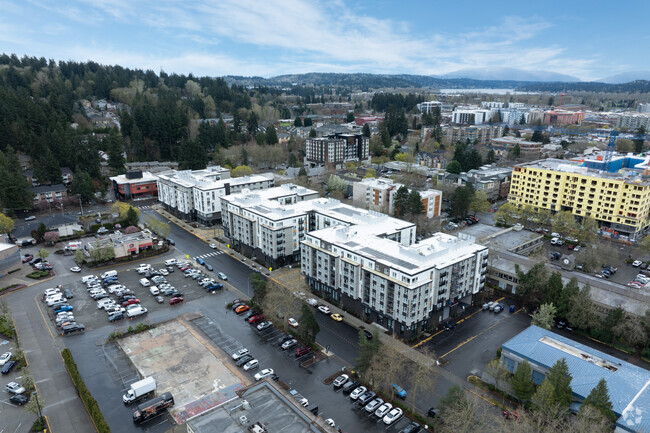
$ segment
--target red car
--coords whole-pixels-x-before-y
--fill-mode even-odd
[[[170,305],[172,305],[176,304],[181,303],[184,301],[183,297],[179,296],[175,296],[177,297],[172,297],[169,302]]]
[[[250,324],[254,324],[263,320],[263,316],[261,315],[256,315],[249,318],[248,321]]]
[[[134,304],[138,304],[140,303],[139,299],[135,298],[130,298],[132,299],[128,299],[124,301],[123,301],[122,305],[125,306],[131,305]]]
[[[301,347],[297,349],[296,350],[295,356],[298,357],[302,356],[310,352],[311,352],[311,348],[307,347]]]
[[[22,263],[26,263],[32,260],[33,259],[33,255],[27,255],[23,257],[22,262]]]
[[[191,266],[184,266],[179,269],[183,272],[189,269],[193,269],[192,268]]]
[[[520,421],[520,417],[517,411],[511,411],[507,410],[503,412],[503,416],[507,419],[514,420],[518,422]]]

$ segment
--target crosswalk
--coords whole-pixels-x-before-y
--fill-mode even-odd
[[[224,254],[224,251],[216,251],[202,255],[194,257],[193,260],[200,258],[202,259],[215,256],[222,254]]]
[[[147,209],[151,209],[153,207],[149,205],[144,205],[142,206],[134,206],[137,208],[143,210]]]

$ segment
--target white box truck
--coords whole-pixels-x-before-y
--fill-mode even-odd
[[[123,401],[125,405],[127,405],[143,397],[148,396],[155,391],[156,387],[156,383],[154,378],[150,376],[139,381],[132,383],[126,394],[123,395]]]

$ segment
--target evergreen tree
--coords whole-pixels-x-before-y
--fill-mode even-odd
[[[312,127],[309,133],[309,137],[311,138],[315,138],[317,135],[316,130]]]
[[[303,124],[305,127],[312,126],[313,126],[313,121],[311,117],[305,117],[303,120]]]
[[[540,143],[543,141],[544,137],[542,132],[538,130],[536,130],[535,132],[534,130],[532,137],[531,136],[531,141]]]
[[[348,123],[353,122],[354,122],[355,118],[355,116],[353,112],[348,112],[346,116],[346,120]]]
[[[297,115],[294,121],[294,126],[297,127],[301,127],[303,126],[302,119],[298,116]]]
[[[139,216],[136,210],[131,206],[129,206],[125,220],[126,221],[128,226],[135,226],[137,227],[139,220]]]
[[[111,129],[111,131],[107,139],[109,162],[109,166],[115,170],[119,173],[124,172],[124,155],[123,157],[124,148],[122,136],[117,133],[115,129]]]
[[[249,159],[249,157],[245,146],[243,145],[242,144],[241,151],[241,165],[248,165]]]
[[[645,133],[645,126],[641,126],[637,129],[636,133],[638,137],[639,138],[634,138],[635,152],[639,153],[643,152],[644,139]]]
[[[486,157],[485,163],[487,164],[491,164],[495,163],[496,159],[495,158],[495,153],[493,149],[490,149],[487,154]]]
[[[510,129],[508,125],[505,125],[503,129],[502,137],[503,136],[504,136],[508,135]]]
[[[278,139],[276,131],[273,125],[269,125],[266,129],[266,144],[272,145],[278,143]]]
[[[471,184],[464,185],[466,186],[456,188],[452,196],[450,201],[451,213],[452,217],[461,218],[466,218],[468,214],[471,201],[474,194],[474,189]]]
[[[409,193],[406,202],[406,210],[410,215],[415,216],[420,214],[424,211],[424,207],[420,193],[414,190]]]
[[[512,155],[515,157],[519,157],[521,153],[521,151],[519,143],[515,143],[515,144],[512,149]]]
[[[298,173],[298,177],[307,177],[307,172],[304,166],[302,167],[301,167]]]
[[[19,161],[12,147],[8,146],[5,153],[0,150],[0,173],[3,173],[0,177],[0,205],[10,213],[14,213],[19,210],[27,209],[31,208],[33,195],[29,189],[29,184],[26,178],[22,174]]]
[[[356,365],[356,369],[361,375],[369,369],[376,354],[378,353],[381,343],[376,331],[373,334],[373,338],[367,339],[363,330],[359,330],[358,338],[359,354],[355,361]]]
[[[456,160],[453,160],[447,165],[446,170],[449,173],[456,174],[460,174],[462,171],[462,167],[460,163]]]
[[[612,423],[616,421],[616,416],[613,411],[613,407],[609,397],[607,385],[605,379],[601,379],[598,383],[591,391],[583,403],[580,409],[582,412],[583,408],[591,406],[598,410],[602,415]]]
[[[545,379],[542,383],[537,389],[535,393],[532,398],[532,401],[543,414],[550,417],[557,413],[557,405],[554,401],[553,395],[554,391],[553,386],[549,380]]]
[[[191,170],[196,170],[203,169],[206,167],[209,160],[206,150],[197,140],[183,140],[180,151],[179,162],[179,169],[184,170],[190,169]]]
[[[362,128],[362,135],[365,137],[370,138],[371,134],[370,128],[368,123],[364,123],[363,127]]]
[[[537,311],[533,315],[531,324],[545,329],[549,330],[553,326],[555,315],[556,310],[553,304],[548,303],[546,304],[542,304]]]
[[[526,123],[525,115],[523,113],[522,115],[519,122],[520,125],[525,125]]]
[[[553,272],[546,284],[544,289],[545,293],[544,303],[549,303],[553,304],[556,308],[562,300],[563,285],[561,273],[557,272]]]
[[[397,218],[404,216],[407,212],[407,201],[409,196],[409,192],[407,186],[401,185],[396,192],[394,200],[394,214]]]
[[[252,110],[247,121],[247,126],[248,132],[250,136],[254,136],[257,134],[258,126],[258,120],[256,115]]]
[[[530,365],[527,360],[523,360],[517,367],[514,374],[511,379],[511,386],[516,396],[520,401],[525,402],[531,398],[535,389],[532,377],[532,370]]]
[[[82,202],[87,203],[93,199],[94,195],[94,185],[90,176],[86,171],[77,170],[74,175],[71,187],[73,194],[78,194]]]
[[[559,360],[552,366],[546,379],[553,387],[553,402],[559,405],[559,408],[564,411],[568,411],[570,405],[572,400],[572,391],[570,385],[572,378],[569,372],[565,357]]]
[[[312,309],[306,303],[302,303],[301,312],[300,323],[301,335],[305,343],[309,345],[313,344],[315,341],[315,339],[320,330],[320,328]]]

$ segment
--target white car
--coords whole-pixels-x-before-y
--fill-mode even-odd
[[[47,288],[44,293],[45,297],[50,297],[56,294],[60,294],[61,292],[59,288]]]
[[[387,425],[391,425],[398,420],[403,416],[403,412],[401,408],[393,408],[388,414],[383,417],[383,423]]]
[[[169,274],[169,273],[166,269],[162,268],[158,270],[159,273],[164,276],[168,276]]]
[[[139,280],[139,283],[144,287],[149,287],[151,283],[150,282],[148,279],[144,278],[143,278]]]
[[[322,313],[326,314],[330,314],[331,312],[330,308],[329,307],[325,305],[322,305],[318,307],[318,310]]]
[[[25,392],[25,388],[18,383],[14,382],[9,382],[5,387],[6,390],[11,393],[16,394],[21,394]]]
[[[361,395],[367,391],[367,388],[363,386],[360,386],[355,389],[350,394],[350,398],[353,400],[357,400]]]
[[[635,260],[632,264],[632,266],[637,267],[639,267],[643,262],[639,260]]]
[[[308,305],[315,307],[318,305],[318,301],[316,299],[312,298],[308,298],[306,301]]]
[[[227,280],[227,278],[228,278],[226,274],[222,272],[220,272],[219,271],[218,276],[221,280]]]
[[[379,418],[383,418],[392,408],[392,404],[387,402],[383,404],[375,411],[375,415]]]
[[[149,286],[149,291],[151,295],[156,296],[160,294],[159,288],[155,286],[151,286],[150,288]]]
[[[8,362],[12,357],[12,353],[10,352],[4,352],[0,357],[0,366],[4,366],[6,362]]]
[[[288,323],[290,326],[295,328],[299,326],[299,323],[293,318],[289,318],[288,321]]]
[[[142,307],[138,304],[132,304],[136,306],[135,308],[129,308],[126,313],[128,318],[135,317],[141,315],[146,314],[148,310],[147,309]]]
[[[332,418],[329,418],[325,420],[325,423],[331,427],[335,427],[336,423],[335,422]]]
[[[77,273],[81,272],[81,268],[76,266],[72,267],[71,266],[70,271],[73,272]]]
[[[259,367],[259,362],[257,359],[253,359],[246,363],[243,368],[246,371],[248,371]]]
[[[112,294],[115,293],[126,290],[126,287],[123,285],[119,284],[115,284],[108,287],[108,292]]]
[[[217,248],[217,245],[214,243],[210,243],[209,246],[210,248],[215,249]]]
[[[348,380],[349,378],[349,376],[345,374],[339,376],[334,380],[333,385],[335,389],[342,387]]]
[[[249,354],[249,350],[245,348],[243,348],[232,354],[232,358],[233,360],[237,360],[246,355]]]
[[[264,369],[254,375],[255,380],[258,381],[266,378],[274,374],[274,370],[272,369]]]

